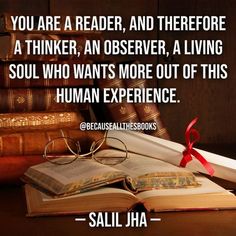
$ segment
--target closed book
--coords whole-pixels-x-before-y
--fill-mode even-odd
[[[45,145],[53,139],[58,138],[63,136],[73,138],[71,139],[79,140],[80,145],[82,149],[82,151],[87,152],[94,140],[102,139],[100,138],[104,136],[101,132],[95,131],[83,131],[78,129],[69,129],[47,130],[23,131],[16,133],[2,133],[0,136],[0,156],[38,155],[44,155]],[[68,146],[64,145],[54,147],[54,152],[63,151],[68,151]]]
[[[37,88],[41,87],[45,88],[58,87],[71,87],[86,86],[93,85],[93,79],[84,79],[79,77],[79,76],[75,78],[73,71],[73,64],[79,64],[74,61],[59,61],[51,62],[47,61],[43,62],[26,62],[23,61],[19,62],[0,62],[0,88]],[[91,61],[82,61],[78,63],[82,66],[91,63]],[[70,69],[66,69],[66,74],[62,73],[64,66]],[[54,72],[59,70],[59,73]]]
[[[43,155],[33,155],[29,156],[2,156],[0,159],[0,183],[2,184],[15,183],[20,183],[20,179],[23,175],[24,173],[30,166],[38,164],[43,162],[46,160],[41,156]]]
[[[158,137],[165,139],[170,140],[170,137],[168,132],[161,118],[161,115],[159,110],[157,106],[157,104],[151,103],[135,103],[134,106],[139,118],[140,122],[155,123],[156,125],[156,130],[145,130],[145,133]],[[147,84],[147,80],[143,79],[128,79],[124,81],[128,89],[129,88],[144,88],[148,87]],[[134,62],[137,63],[139,62]]]
[[[105,104],[111,119],[116,122],[137,122],[139,121],[137,113],[136,113],[134,105],[130,103],[127,103],[125,99],[122,103],[109,103]],[[118,78],[112,79],[106,78],[98,81],[98,85],[100,89],[109,88],[124,88],[125,86],[124,82]]]
[[[56,88],[38,88],[40,89],[34,88],[33,89],[27,88],[22,89],[0,89],[1,98],[0,103],[0,113],[15,112],[20,112],[43,111],[66,111],[64,110],[71,111],[84,111],[89,109],[88,106],[90,105],[83,103],[78,104],[72,103],[58,103],[56,100]]]
[[[11,19],[11,14],[7,13],[3,13],[2,15],[1,13],[0,20],[0,32],[3,33],[14,31],[13,28],[13,23]]]
[[[29,112],[25,113],[4,113],[0,114],[0,132],[19,132],[27,130],[27,131],[39,129],[42,130],[51,130],[63,128],[75,128],[79,127],[79,124],[83,121],[83,117],[81,116],[79,112]]]
[[[157,108],[156,104],[150,103],[143,103],[137,104],[138,103],[134,104],[136,111],[139,117],[140,121],[150,123],[155,123],[156,125],[156,130],[145,130],[145,133],[149,134],[153,136],[159,137],[165,139],[170,140],[170,137],[168,132],[162,121],[159,109]]]
[[[90,55],[84,54],[84,49],[86,40],[103,40],[102,36],[97,34],[87,35],[60,35],[52,34],[36,33],[32,33],[12,32],[0,35],[0,43],[1,47],[0,54],[0,60],[7,61],[21,60],[32,61],[48,61],[67,60],[71,59],[79,61],[87,59],[93,59],[100,60],[103,56],[102,52],[98,55]],[[17,41],[20,42],[20,47],[15,45]]]

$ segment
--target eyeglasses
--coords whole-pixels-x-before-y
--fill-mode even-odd
[[[98,162],[105,165],[115,165],[120,163],[126,160],[128,156],[128,151],[126,146],[124,142],[119,139],[115,137],[107,137],[107,131],[103,138],[97,140],[92,142],[90,146],[89,152],[82,154],[81,147],[79,140],[74,139],[70,137],[65,137],[63,131],[61,130],[62,136],[51,140],[45,145],[43,157],[48,161],[54,164],[59,165],[64,165],[69,164],[79,159],[93,159]],[[120,147],[119,150],[123,151],[118,154],[112,155],[113,154],[106,155],[97,151],[109,148],[107,143],[112,142],[116,142],[116,144]]]

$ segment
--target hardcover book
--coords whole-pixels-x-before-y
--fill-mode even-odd
[[[143,122],[148,122],[153,123],[153,121],[156,125],[156,130],[146,130],[145,133],[154,136],[169,140],[170,140],[170,137],[168,132],[161,118],[161,115],[159,109],[156,104],[152,103],[135,103],[134,106],[140,121]],[[124,80],[125,84],[127,88],[140,88],[140,89],[149,87],[147,84],[148,81],[144,79],[140,79],[136,78],[138,79],[128,79]],[[137,61],[133,61],[135,62],[129,62],[131,63],[138,64],[139,62]]]
[[[144,132],[153,136],[154,136],[169,140],[170,138],[169,134],[161,118],[160,112],[156,104],[145,103],[141,103],[135,104],[129,103],[125,100],[120,103],[103,104],[105,105],[112,120],[118,122],[135,122],[156,123],[156,130],[145,130]],[[102,80],[98,80],[97,82],[100,89],[107,88],[147,88],[147,81],[144,79],[135,78],[137,79],[121,79],[117,78],[111,79],[107,78]],[[132,61],[128,62],[124,62],[120,64],[138,64],[138,61]]]
[[[76,35],[71,34],[59,35],[55,34],[33,33],[25,33],[17,31],[17,32],[6,33],[0,35],[0,45],[2,45],[0,52],[0,60],[5,61],[23,61],[30,61],[28,60],[37,61],[47,61],[68,60],[72,60],[82,61],[86,59],[92,59],[99,60],[103,58],[103,52],[99,55],[84,55],[84,47],[87,40],[103,40],[100,34]],[[14,53],[15,47],[18,39],[20,43],[20,49],[21,53]],[[71,47],[67,46],[70,44]]]
[[[91,212],[110,211],[124,212],[134,208],[138,204],[143,204],[146,209],[151,212],[168,211],[215,209],[229,209],[236,208],[236,197],[231,193],[204,177],[197,174],[195,176],[190,172],[185,169],[176,167],[168,163],[137,154],[129,153],[129,159],[113,167],[102,165],[91,160],[79,160],[75,163],[63,166],[59,166],[48,163],[40,164],[29,168],[25,173],[26,179],[30,184],[26,184],[25,189],[28,213],[29,216],[46,215],[71,214],[83,214]],[[120,151],[112,150],[103,150],[98,153],[105,158],[110,157]]]
[[[20,179],[23,175],[24,173],[30,166],[38,164],[43,162],[46,160],[41,156],[43,155],[35,155],[33,156],[1,156],[0,161],[0,184],[13,183],[20,183]]]
[[[32,155],[43,155],[45,149],[45,145],[51,140],[57,138],[62,137],[62,131],[65,137],[69,137],[76,140],[79,140],[81,148],[87,151],[89,142],[91,145],[94,140],[102,139],[103,135],[100,131],[82,131],[78,129],[74,129],[70,128],[70,129],[45,130],[38,129],[33,131],[23,131],[16,133],[7,133],[0,135],[0,156],[9,156]],[[68,149],[66,145],[56,145],[53,150],[57,153],[58,152],[66,152]]]
[[[139,122],[138,115],[135,109],[134,104],[128,103],[125,100],[121,102],[123,103],[115,103],[105,104],[105,105],[112,120],[112,121],[121,122]],[[100,89],[107,88],[124,88],[125,86],[124,82],[121,79],[117,78],[113,79],[105,78],[107,79],[99,80],[98,81],[98,85]]]
[[[78,104],[70,103],[56,103],[56,88],[36,88],[32,89],[28,88],[22,89],[0,89],[1,98],[0,103],[0,113],[16,112],[47,111],[84,111],[89,109],[89,104],[83,103]]]
[[[1,77],[0,84],[0,88],[41,88],[64,87],[71,87],[86,86],[93,85],[93,80],[91,79],[74,78],[73,71],[73,64],[78,64],[78,62],[72,61],[52,61],[54,62],[48,61],[26,62],[22,61],[9,63],[10,62],[0,62],[0,73]],[[62,73],[63,67],[69,68],[67,74],[68,78],[63,78]],[[79,64],[91,64],[91,61],[88,60],[79,62]],[[10,70],[10,64],[12,67],[12,73]],[[10,75],[15,75],[12,79]]]
[[[53,130],[67,128],[78,128],[80,123],[85,119],[81,116],[79,112],[30,112],[26,113],[4,113],[0,114],[0,132],[18,132],[22,131],[41,130]]]

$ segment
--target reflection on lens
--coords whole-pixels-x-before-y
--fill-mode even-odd
[[[114,137],[107,137],[94,142],[91,148],[93,159],[100,163],[107,165],[115,165],[120,163],[126,160],[128,154],[126,145],[120,140]],[[108,139],[112,141],[119,142],[120,151],[112,149],[107,150],[108,146],[106,142]],[[106,149],[102,151],[100,151],[102,149]]]
[[[64,137],[59,137],[61,138],[56,138],[48,142],[46,146],[45,147],[44,153],[44,157],[49,161],[53,163],[61,165],[66,164],[68,164],[72,162],[76,159],[77,159],[80,151],[80,147],[79,143],[74,140],[70,138]]]

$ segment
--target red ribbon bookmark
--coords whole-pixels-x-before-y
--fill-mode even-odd
[[[211,166],[209,162],[198,152],[194,149],[193,150],[193,145],[200,139],[200,135],[198,131],[196,129],[192,128],[198,120],[197,116],[196,118],[191,121],[187,127],[186,131],[185,132],[186,148],[183,152],[183,157],[180,163],[181,168],[182,167],[185,167],[189,161],[190,162],[192,159],[192,157],[194,157],[200,161],[203,166],[212,177],[214,173],[214,169]],[[191,134],[193,137],[193,141],[191,141]]]

